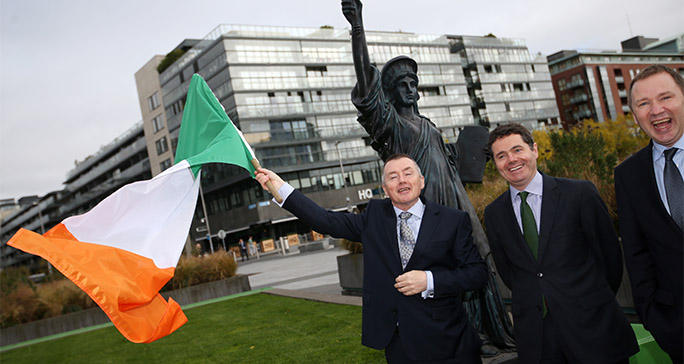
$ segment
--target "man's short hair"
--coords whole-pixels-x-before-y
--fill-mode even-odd
[[[390,157],[385,160],[382,173],[382,184],[384,187],[385,183],[385,166],[386,166],[388,162],[399,159],[404,158],[406,158],[412,161],[415,169],[416,169],[420,176],[422,176],[422,174],[421,170],[419,166],[412,157],[406,154],[402,153],[397,153],[390,156]]]
[[[534,147],[534,140],[530,131],[521,124],[517,123],[511,123],[509,124],[502,124],[497,126],[494,130],[490,132],[489,136],[488,145],[488,149],[491,156],[493,153],[492,148],[492,144],[497,140],[505,137],[511,135],[516,134],[520,135],[524,142],[529,145],[532,150]]]
[[[628,104],[631,110],[633,110],[632,104],[634,100],[633,99],[632,91],[635,84],[640,81],[654,75],[661,73],[665,73],[671,76],[684,96],[684,79],[680,73],[670,67],[660,64],[655,64],[647,67],[637,74],[632,80],[629,88],[628,99]]]

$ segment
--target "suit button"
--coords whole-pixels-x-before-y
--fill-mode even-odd
[[[395,308],[394,310],[393,308],[392,313],[397,314],[398,312]]]
[[[538,274],[537,272],[537,277],[540,278],[544,277],[543,276],[543,273],[539,272]]]

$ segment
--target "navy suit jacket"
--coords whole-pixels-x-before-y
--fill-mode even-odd
[[[684,254],[684,240],[683,233],[669,214],[661,200],[656,183],[652,155],[652,142],[626,160],[615,169],[615,185],[622,242],[625,253],[625,260],[631,283],[635,307],[645,327],[649,330],[660,346],[674,358],[682,360],[684,340],[683,330]]]
[[[543,328],[542,295],[564,342],[575,357],[582,363],[612,363],[628,357],[638,351],[635,335],[615,298],[622,276],[622,255],[608,210],[591,182],[543,176],[543,184],[538,259],[534,258],[515,218],[509,189],[485,208],[485,219],[489,241],[494,260],[503,281],[512,291],[512,310],[515,336],[521,363],[540,363]]]
[[[335,237],[363,243],[364,265],[362,331],[362,344],[375,349],[383,349],[388,345],[399,323],[402,347],[408,357],[415,360],[439,360],[463,355],[479,354],[481,343],[466,314],[458,295],[483,287],[488,277],[488,270],[472,240],[472,229],[468,215],[462,211],[427,202],[413,253],[405,269],[402,269],[398,246],[397,220],[390,200],[370,200],[365,210],[359,214],[326,211],[295,189],[282,206],[315,230]],[[423,299],[420,294],[406,297],[394,288],[396,277],[410,270],[431,270],[434,278],[434,298]]]

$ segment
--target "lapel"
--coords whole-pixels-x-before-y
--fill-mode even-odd
[[[509,189],[502,195],[502,199],[500,202],[502,203],[501,210],[503,217],[501,221],[509,232],[515,245],[531,263],[536,265],[536,261],[526,241],[515,216],[512,203],[512,197]]]
[[[542,258],[550,239],[551,232],[556,214],[557,209],[560,196],[555,179],[546,175],[542,174],[543,180],[543,189],[540,224],[539,245],[538,259],[540,262]]]
[[[388,198],[383,210],[382,225],[384,225],[388,244],[394,258],[392,260],[392,266],[396,266],[401,271],[401,261],[398,244],[397,227],[397,218],[391,201]]]
[[[430,201],[422,200],[425,204],[425,208],[422,219],[419,232],[413,252],[405,270],[407,271],[411,270],[412,266],[420,257],[425,249],[432,240],[437,227],[441,219],[439,212],[436,205],[429,202]]]
[[[656,201],[656,210],[661,216],[663,218],[667,220],[669,225],[676,231],[680,229],[674,220],[668,212],[662,201],[655,177],[655,172],[653,162],[653,142],[651,141],[646,147],[639,151],[637,155],[639,163],[639,170],[646,170],[646,173],[633,173],[638,179],[636,186],[641,186],[640,191],[643,192],[643,197],[645,201]]]

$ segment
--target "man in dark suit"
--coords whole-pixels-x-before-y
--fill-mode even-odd
[[[556,178],[540,174],[537,170],[537,146],[528,130],[520,124],[499,125],[490,135],[489,148],[499,173],[511,187],[485,209],[485,221],[494,261],[503,281],[512,291],[512,309],[515,335],[520,362],[528,364],[545,363],[628,363],[628,357],[639,351],[634,334],[615,298],[622,276],[622,256],[618,240],[606,207],[593,184],[587,181]]]
[[[626,160],[615,169],[615,185],[622,242],[636,310],[645,327],[649,330],[661,348],[667,352],[675,363],[682,363],[684,339],[683,331],[684,251],[684,192],[682,188],[684,165],[684,80],[677,71],[662,65],[652,65],[640,72],[631,82],[629,105],[636,120],[643,131],[651,137],[651,143]]]
[[[472,240],[470,220],[466,213],[421,199],[420,194],[425,184],[418,165],[408,155],[398,154],[387,159],[383,171],[383,189],[390,200],[370,200],[365,210],[359,214],[326,211],[284,182],[274,173],[265,169],[257,169],[256,178],[264,186],[269,179],[285,199],[282,206],[317,231],[363,243],[364,264],[362,336],[362,344],[375,349],[384,349],[387,363],[481,363],[480,354],[481,343],[464,310],[459,295],[465,292],[481,288],[487,280],[488,270]]]

